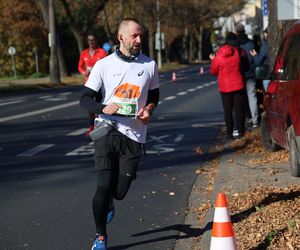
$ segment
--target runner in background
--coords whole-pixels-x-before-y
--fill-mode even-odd
[[[85,82],[87,81],[90,73],[95,63],[99,60],[103,58],[107,55],[105,51],[99,47],[98,46],[97,42],[96,35],[92,34],[88,34],[87,37],[88,44],[88,48],[84,50],[80,53],[80,57],[78,65],[78,71],[83,75],[85,75]],[[96,114],[88,112],[89,120],[89,128],[86,133],[86,137],[89,137],[90,132],[94,130],[94,123],[95,115]],[[97,98],[97,101],[101,101],[99,96],[99,98]]]

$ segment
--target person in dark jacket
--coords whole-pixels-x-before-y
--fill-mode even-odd
[[[259,117],[256,88],[255,71],[255,65],[254,60],[250,53],[250,51],[254,49],[254,45],[253,41],[249,39],[247,35],[245,34],[245,30],[244,25],[240,24],[236,24],[236,32],[240,48],[244,49],[247,53],[248,58],[249,62],[249,69],[245,74],[247,95],[248,97],[248,102],[250,110],[251,116],[251,120],[252,128],[255,128],[259,126],[259,120],[258,122]]]
[[[224,111],[224,115],[226,126],[227,138],[231,140],[234,126],[233,111],[235,112],[236,118],[236,125],[238,132],[237,138],[243,137],[245,130],[244,126],[245,122],[245,110],[244,106],[245,98],[244,90],[245,86],[243,75],[241,71],[241,62],[240,51],[238,45],[237,37],[234,33],[230,32],[226,37],[226,41],[224,46],[223,46],[217,51],[216,55],[212,54],[210,56],[211,62],[210,73],[218,77],[218,86],[222,101]]]
[[[269,56],[269,52],[268,33],[268,29],[266,28],[263,33],[263,42],[258,54],[256,50],[254,50],[254,49],[250,51],[250,53],[253,57],[253,58],[255,65],[255,66],[259,66],[263,65],[269,68],[269,64],[270,60]],[[265,92],[267,88],[270,81],[271,80],[263,80],[263,85]]]

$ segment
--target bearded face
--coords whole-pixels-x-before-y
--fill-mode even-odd
[[[121,52],[127,56],[131,56],[133,55],[135,56],[139,54],[141,48],[142,36],[142,30],[140,25],[132,21],[125,24],[124,25],[120,30],[118,37],[120,42],[120,48]]]

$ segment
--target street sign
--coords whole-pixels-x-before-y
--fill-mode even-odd
[[[155,49],[157,50],[161,49],[165,49],[164,34],[165,33],[160,33],[161,34],[159,37],[159,33],[157,33],[156,31],[155,36]]]
[[[12,67],[14,74],[15,80],[16,78],[16,68],[14,58],[15,53],[16,55],[16,48],[11,46],[10,48],[9,46],[8,53],[10,56],[11,54],[12,63]]]
[[[8,52],[8,54],[12,56],[16,54],[16,48],[14,47],[9,47]]]
[[[267,16],[268,14],[267,4],[267,0],[263,0],[263,16]]]

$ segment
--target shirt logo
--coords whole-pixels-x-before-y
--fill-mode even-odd
[[[140,70],[142,71],[138,72],[138,76],[141,76],[144,72],[144,70]]]
[[[122,84],[116,88],[114,95],[116,97],[121,98],[125,98],[130,99],[139,98],[141,93],[140,92],[140,87],[131,83],[124,83]]]

